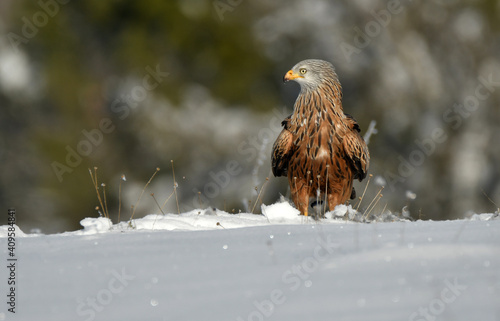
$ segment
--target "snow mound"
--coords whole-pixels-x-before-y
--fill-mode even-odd
[[[291,206],[288,202],[282,202],[280,203],[276,203],[268,206],[263,204],[261,208],[263,214],[270,222],[277,223],[286,223],[302,221],[302,219],[300,216],[300,211]]]
[[[188,212],[180,214],[151,214],[139,219],[135,219],[129,222],[121,222],[113,228],[124,229],[131,228],[139,230],[205,230],[229,228],[237,228],[241,227],[265,225],[267,221],[264,216],[246,213],[232,214],[215,209],[208,208],[206,209],[198,209]]]
[[[110,229],[113,225],[110,219],[102,217],[98,217],[100,218],[86,218],[80,221],[80,225],[82,225],[84,229],[79,233],[82,235],[97,234],[109,231]]]
[[[486,221],[500,219],[500,217],[499,212],[495,213],[491,213],[473,214],[470,218],[470,220],[475,221]]]
[[[287,224],[292,225],[325,223],[326,224],[337,224],[345,221],[324,219],[317,221],[310,217],[301,216],[299,211],[286,201],[277,203],[270,205],[262,205],[262,214],[241,213],[233,214],[213,208],[201,209],[197,209],[187,212],[179,214],[150,214],[144,217],[124,222],[120,222],[114,225],[108,218],[85,218],[79,223],[83,226],[83,230],[72,232],[68,232],[63,234],[89,235],[109,232],[139,230],[197,231],[204,230],[215,230],[274,225]]]
[[[4,226],[0,226],[0,238],[7,238],[9,235],[9,225],[2,225]],[[22,237],[27,236],[18,226],[14,224],[15,232],[15,237]]]
[[[131,222],[122,222],[112,227],[121,230],[129,228],[140,230],[182,230],[186,231],[197,230],[207,230],[231,228],[238,228],[278,224],[299,224],[303,222],[304,218],[298,215],[301,213],[286,202],[282,202],[267,206],[262,204],[262,210],[263,214],[242,213],[232,214],[221,210],[209,208],[205,209],[196,209],[189,212],[178,214],[167,214],[163,215],[157,214],[151,214],[139,219],[132,220]]]
[[[347,216],[350,220],[354,219],[356,215],[358,212],[354,209],[353,209],[351,205],[348,206],[340,204],[342,205],[337,205],[333,211],[330,211],[325,214],[326,218],[332,218],[330,219],[339,218],[343,218]]]

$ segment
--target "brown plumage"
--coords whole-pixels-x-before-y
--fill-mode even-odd
[[[273,145],[272,160],[272,171],[275,176],[288,176],[293,202],[303,215],[308,215],[309,201],[311,197],[315,198],[319,195],[323,200],[326,192],[329,209],[333,210],[336,205],[345,203],[350,197],[354,198],[353,179],[363,180],[366,176],[369,164],[369,154],[368,147],[359,133],[360,129],[357,123],[353,117],[343,112],[342,101],[342,89],[333,66],[328,62],[320,60],[304,60],[293,67],[284,77],[284,81],[295,80],[301,85],[301,91],[295,103],[293,113],[282,122],[284,128]]]

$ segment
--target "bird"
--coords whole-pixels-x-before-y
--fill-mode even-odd
[[[353,187],[353,179],[361,181],[366,177],[369,166],[370,154],[366,143],[360,133],[360,127],[356,121],[351,115],[344,113],[342,103],[342,88],[334,67],[330,62],[317,59],[307,59],[298,63],[282,77],[284,82],[295,81],[300,85],[300,92],[295,102],[292,114],[284,119],[281,124],[283,128],[273,145],[271,158],[273,175],[277,177],[284,176],[288,178],[293,203],[303,216],[308,216],[309,202],[312,197],[318,202],[325,199],[331,212],[338,204],[344,204],[350,199],[355,199],[355,191]]]

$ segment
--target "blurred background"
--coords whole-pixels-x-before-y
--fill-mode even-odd
[[[134,218],[160,212],[151,194],[161,206],[174,191],[173,164],[180,212],[211,206],[231,212],[251,210],[263,185],[262,200],[268,205],[287,195],[287,178],[273,178],[270,169],[270,149],[280,130],[280,121],[290,113],[299,89],[297,83],[282,84],[282,76],[298,61],[309,58],[326,59],[335,65],[344,90],[343,109],[357,119],[364,133],[373,119],[379,132],[370,139],[372,181],[363,208],[384,184],[383,197],[374,211],[388,210],[400,213],[406,204],[414,218],[431,219],[461,218],[471,212],[495,212],[500,201],[500,139],[500,2],[495,0],[355,1],[300,0],[258,1],[231,0],[133,1],[1,0],[0,5],[0,157],[3,170],[0,179],[0,202],[2,211],[15,207],[21,230],[49,233],[78,229],[80,219],[99,215],[95,209],[99,202],[88,170],[96,168],[101,195],[105,187],[109,214],[116,223],[121,200],[121,220],[127,220],[149,178],[159,169],[138,204]],[[174,195],[167,201],[164,212],[178,213]],[[360,196],[366,181],[355,185]],[[254,212],[260,213],[260,200]]]

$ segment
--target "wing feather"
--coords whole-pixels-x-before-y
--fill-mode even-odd
[[[291,115],[286,118],[282,122],[283,129],[279,135],[273,146],[272,155],[272,169],[273,175],[277,177],[282,176],[287,176],[288,172],[288,167],[291,155],[293,154],[293,134],[289,130],[290,123],[291,119]]]
[[[363,138],[359,133],[359,126],[354,118],[346,113],[346,123],[349,129],[345,136],[343,140],[343,146],[346,154],[350,160],[351,165],[354,171],[354,179],[361,181],[366,177],[369,165],[369,159],[370,157],[368,148]]]

